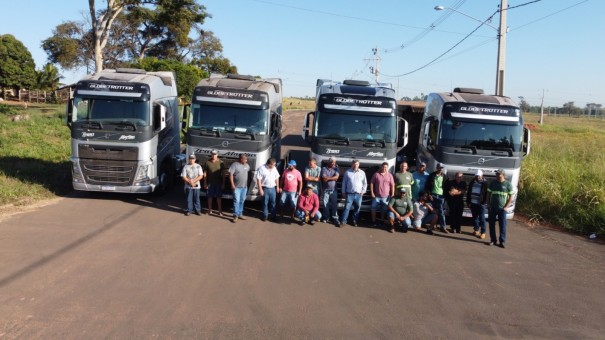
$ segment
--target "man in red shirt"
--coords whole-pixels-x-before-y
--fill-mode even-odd
[[[383,162],[380,169],[373,175],[370,181],[370,192],[372,199],[371,209],[372,227],[377,227],[376,218],[376,213],[380,208],[381,218],[384,222],[384,213],[388,208],[389,201],[391,197],[394,197],[395,185],[394,179],[392,175],[388,170],[388,162]]]
[[[281,177],[282,181],[282,193],[280,199],[280,207],[282,218],[284,214],[284,210],[291,218],[294,218],[294,214],[297,202],[298,196],[300,196],[302,189],[302,175],[296,168],[296,160],[290,160],[287,168],[283,173]]]
[[[297,207],[296,212],[296,216],[299,220],[300,225],[302,225],[306,222],[312,225],[321,218],[321,213],[317,210],[319,210],[319,200],[318,196],[314,192],[314,185],[307,185],[306,189],[303,193],[298,199]]]

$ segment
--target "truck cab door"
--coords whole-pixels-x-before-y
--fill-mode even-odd
[[[306,142],[310,144],[312,142],[313,138],[312,131],[313,131],[312,124],[312,118],[314,121],[314,112],[308,112],[305,116],[304,124],[302,130],[301,136]]]
[[[397,143],[398,144],[398,148],[404,148],[408,143],[408,137],[409,127],[408,122],[404,119],[400,117],[398,118],[399,122],[399,131]]]

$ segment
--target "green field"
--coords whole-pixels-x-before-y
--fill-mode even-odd
[[[525,114],[525,122],[532,127],[532,144],[530,156],[524,160],[520,184],[517,211],[536,223],[545,221],[575,232],[605,234],[605,177],[601,174],[605,168],[605,120],[566,117],[546,117],[544,126],[538,124],[539,115]],[[64,123],[64,105],[30,104],[26,109],[21,105],[0,105],[0,206],[9,204],[24,205],[71,192],[70,153],[69,130]],[[284,102],[284,110],[295,109],[313,109],[314,101],[286,98]]]
[[[576,118],[565,116],[546,116],[543,125],[538,125],[539,115],[525,114],[525,122],[533,128],[531,154],[523,162],[519,192],[518,211],[537,222],[545,221],[579,233],[605,233],[605,178],[603,174],[605,167],[605,120],[600,119]]]

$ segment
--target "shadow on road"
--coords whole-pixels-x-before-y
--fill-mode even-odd
[[[64,196],[72,190],[71,183],[71,170],[69,161],[59,162],[52,162],[34,158],[26,157],[25,158],[12,156],[10,157],[0,157],[0,170],[5,176],[13,178],[25,183],[39,184],[57,196]]]

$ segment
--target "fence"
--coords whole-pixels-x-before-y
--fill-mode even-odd
[[[5,90],[5,99],[14,101],[34,103],[63,103],[67,102],[70,97],[71,93],[71,87],[67,86],[54,91],[31,90],[25,89],[19,89],[16,94],[14,90]]]

